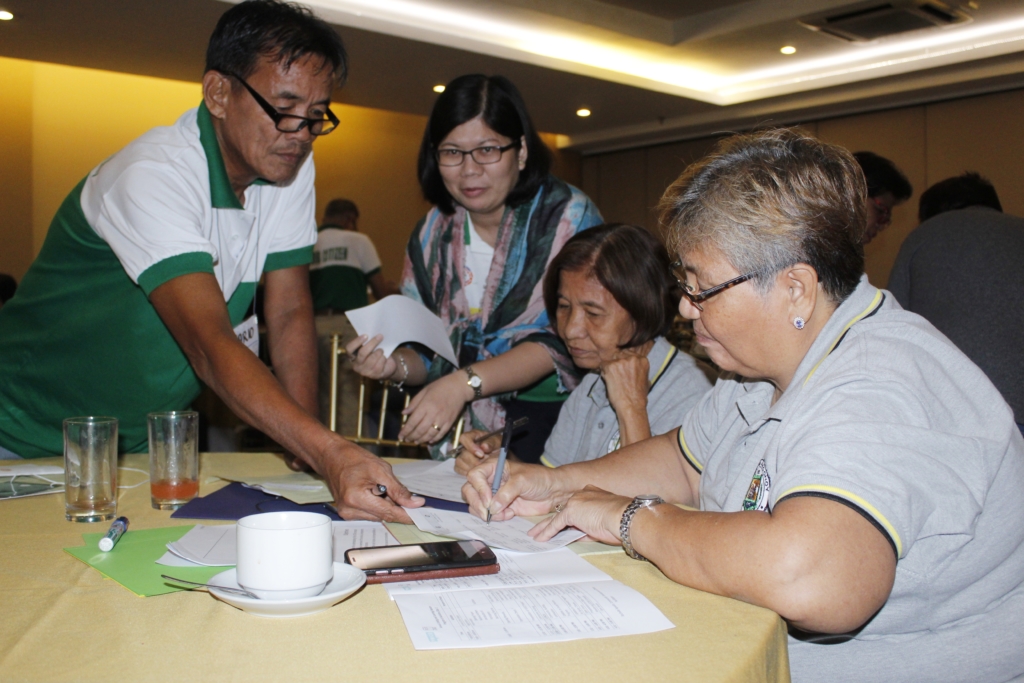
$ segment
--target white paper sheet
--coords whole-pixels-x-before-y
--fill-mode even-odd
[[[486,647],[501,645],[541,643],[648,633],[675,627],[655,606],[640,593],[616,581],[600,581],[587,583],[504,589],[457,591],[438,594],[395,595],[395,601],[401,612],[415,649],[420,650]]]
[[[169,551],[173,554],[183,559],[202,566],[232,566],[236,564],[236,525],[230,524],[210,526],[198,524],[178,540],[166,544]]]
[[[177,541],[166,544],[169,552],[157,560],[158,564],[170,566],[234,566],[236,562],[236,525],[209,526],[198,524]],[[366,521],[333,521],[332,525],[333,541],[333,557],[335,562],[344,562],[344,552],[351,548],[400,545],[382,523]]]
[[[393,466],[393,472],[400,482],[412,492],[427,496],[460,503],[465,502],[461,493],[462,486],[467,482],[466,476],[455,473],[455,459],[450,459],[442,462],[426,461],[398,464]]]
[[[424,306],[410,298],[400,295],[390,295],[371,305],[347,311],[346,315],[358,334],[372,337],[379,334],[383,334],[383,339],[379,347],[386,356],[390,356],[401,343],[416,342],[424,345],[458,367],[458,363],[445,326],[440,318]]]
[[[517,553],[499,549],[495,551],[501,569],[498,574],[383,584],[391,599],[400,594],[441,593],[454,591],[566,584],[613,580],[609,576],[567,548],[563,548],[543,553]]]
[[[492,521],[489,525],[483,520],[468,513],[428,508],[405,508],[412,520],[420,530],[438,535],[466,540],[481,540],[489,545],[519,552],[536,553],[560,548],[586,535],[575,529],[566,529],[558,533],[549,542],[539,542],[530,537],[527,533],[535,524],[518,516],[506,521]]]

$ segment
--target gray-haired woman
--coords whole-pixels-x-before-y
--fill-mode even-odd
[[[790,657],[794,680],[1005,681],[1024,674],[1024,495],[1024,441],[1004,400],[980,370],[920,316],[905,311],[864,277],[860,242],[865,224],[865,182],[849,152],[787,130],[730,138],[710,157],[689,168],[663,198],[663,218],[681,264],[682,314],[693,319],[697,338],[719,365],[742,376],[722,381],[686,415],[678,431],[631,446],[598,460],[551,469],[512,463],[510,479],[491,500],[492,460],[472,470],[464,492],[475,513],[490,510],[496,519],[560,510],[532,532],[543,540],[569,525],[652,562],[678,583],[774,609],[791,624]],[[662,502],[699,506],[700,511],[684,510]]]

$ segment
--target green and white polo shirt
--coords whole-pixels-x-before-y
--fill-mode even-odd
[[[201,385],[185,357],[147,298],[154,289],[177,276],[198,272],[213,273],[223,291],[232,326],[243,321],[262,272],[309,264],[316,236],[313,160],[307,158],[294,181],[285,187],[258,183],[247,188],[243,207],[231,189],[208,110],[203,106],[185,113],[173,126],[153,129],[98,166],[68,196],[56,214],[41,251],[21,283],[17,296],[0,311],[0,445],[28,459],[62,453],[62,419],[78,415],[110,415],[120,419],[120,447],[123,452],[139,452],[147,449],[146,413],[184,408],[198,395]]]
[[[344,230],[332,225],[325,225],[319,228],[310,271],[310,284],[315,310],[330,308],[342,312],[368,305],[367,286],[368,278],[381,270],[381,263],[375,247],[368,236],[351,230]]]

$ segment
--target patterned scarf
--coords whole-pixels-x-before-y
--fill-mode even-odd
[[[417,226],[408,242],[401,292],[423,304],[444,320],[461,367],[505,353],[519,343],[527,341],[543,344],[552,356],[559,380],[559,391],[569,392],[578,382],[578,374],[563,344],[552,329],[543,303],[542,282],[548,264],[573,234],[603,222],[598,210],[585,194],[554,177],[549,177],[530,201],[505,210],[497,236],[491,268],[486,279],[480,313],[472,314],[463,287],[466,248],[464,233],[466,210],[459,205],[450,217],[433,208]],[[504,426],[504,410],[498,401],[512,396],[503,394],[471,403],[465,429],[495,430]],[[428,383],[457,369],[439,356],[428,362]]]

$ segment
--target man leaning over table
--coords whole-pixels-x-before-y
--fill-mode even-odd
[[[54,218],[42,250],[25,277],[16,298],[0,312],[0,456],[34,458],[62,452],[62,419],[76,414],[112,415],[120,419],[121,451],[146,451],[146,413],[187,408],[205,382],[244,420],[264,432],[324,476],[344,517],[409,521],[401,506],[420,505],[393,476],[389,465],[323,427],[317,420],[316,352],[308,269],[315,241],[313,140],[338,124],[329,107],[331,92],[345,77],[348,59],[336,31],[304,8],[275,0],[248,0],[223,14],[209,42],[201,106],[183,114],[173,126],[153,129],[96,167],[68,196]],[[274,375],[242,341],[255,333],[254,294],[262,273],[266,273],[264,311]],[[374,495],[379,483],[387,487],[387,498]]]

